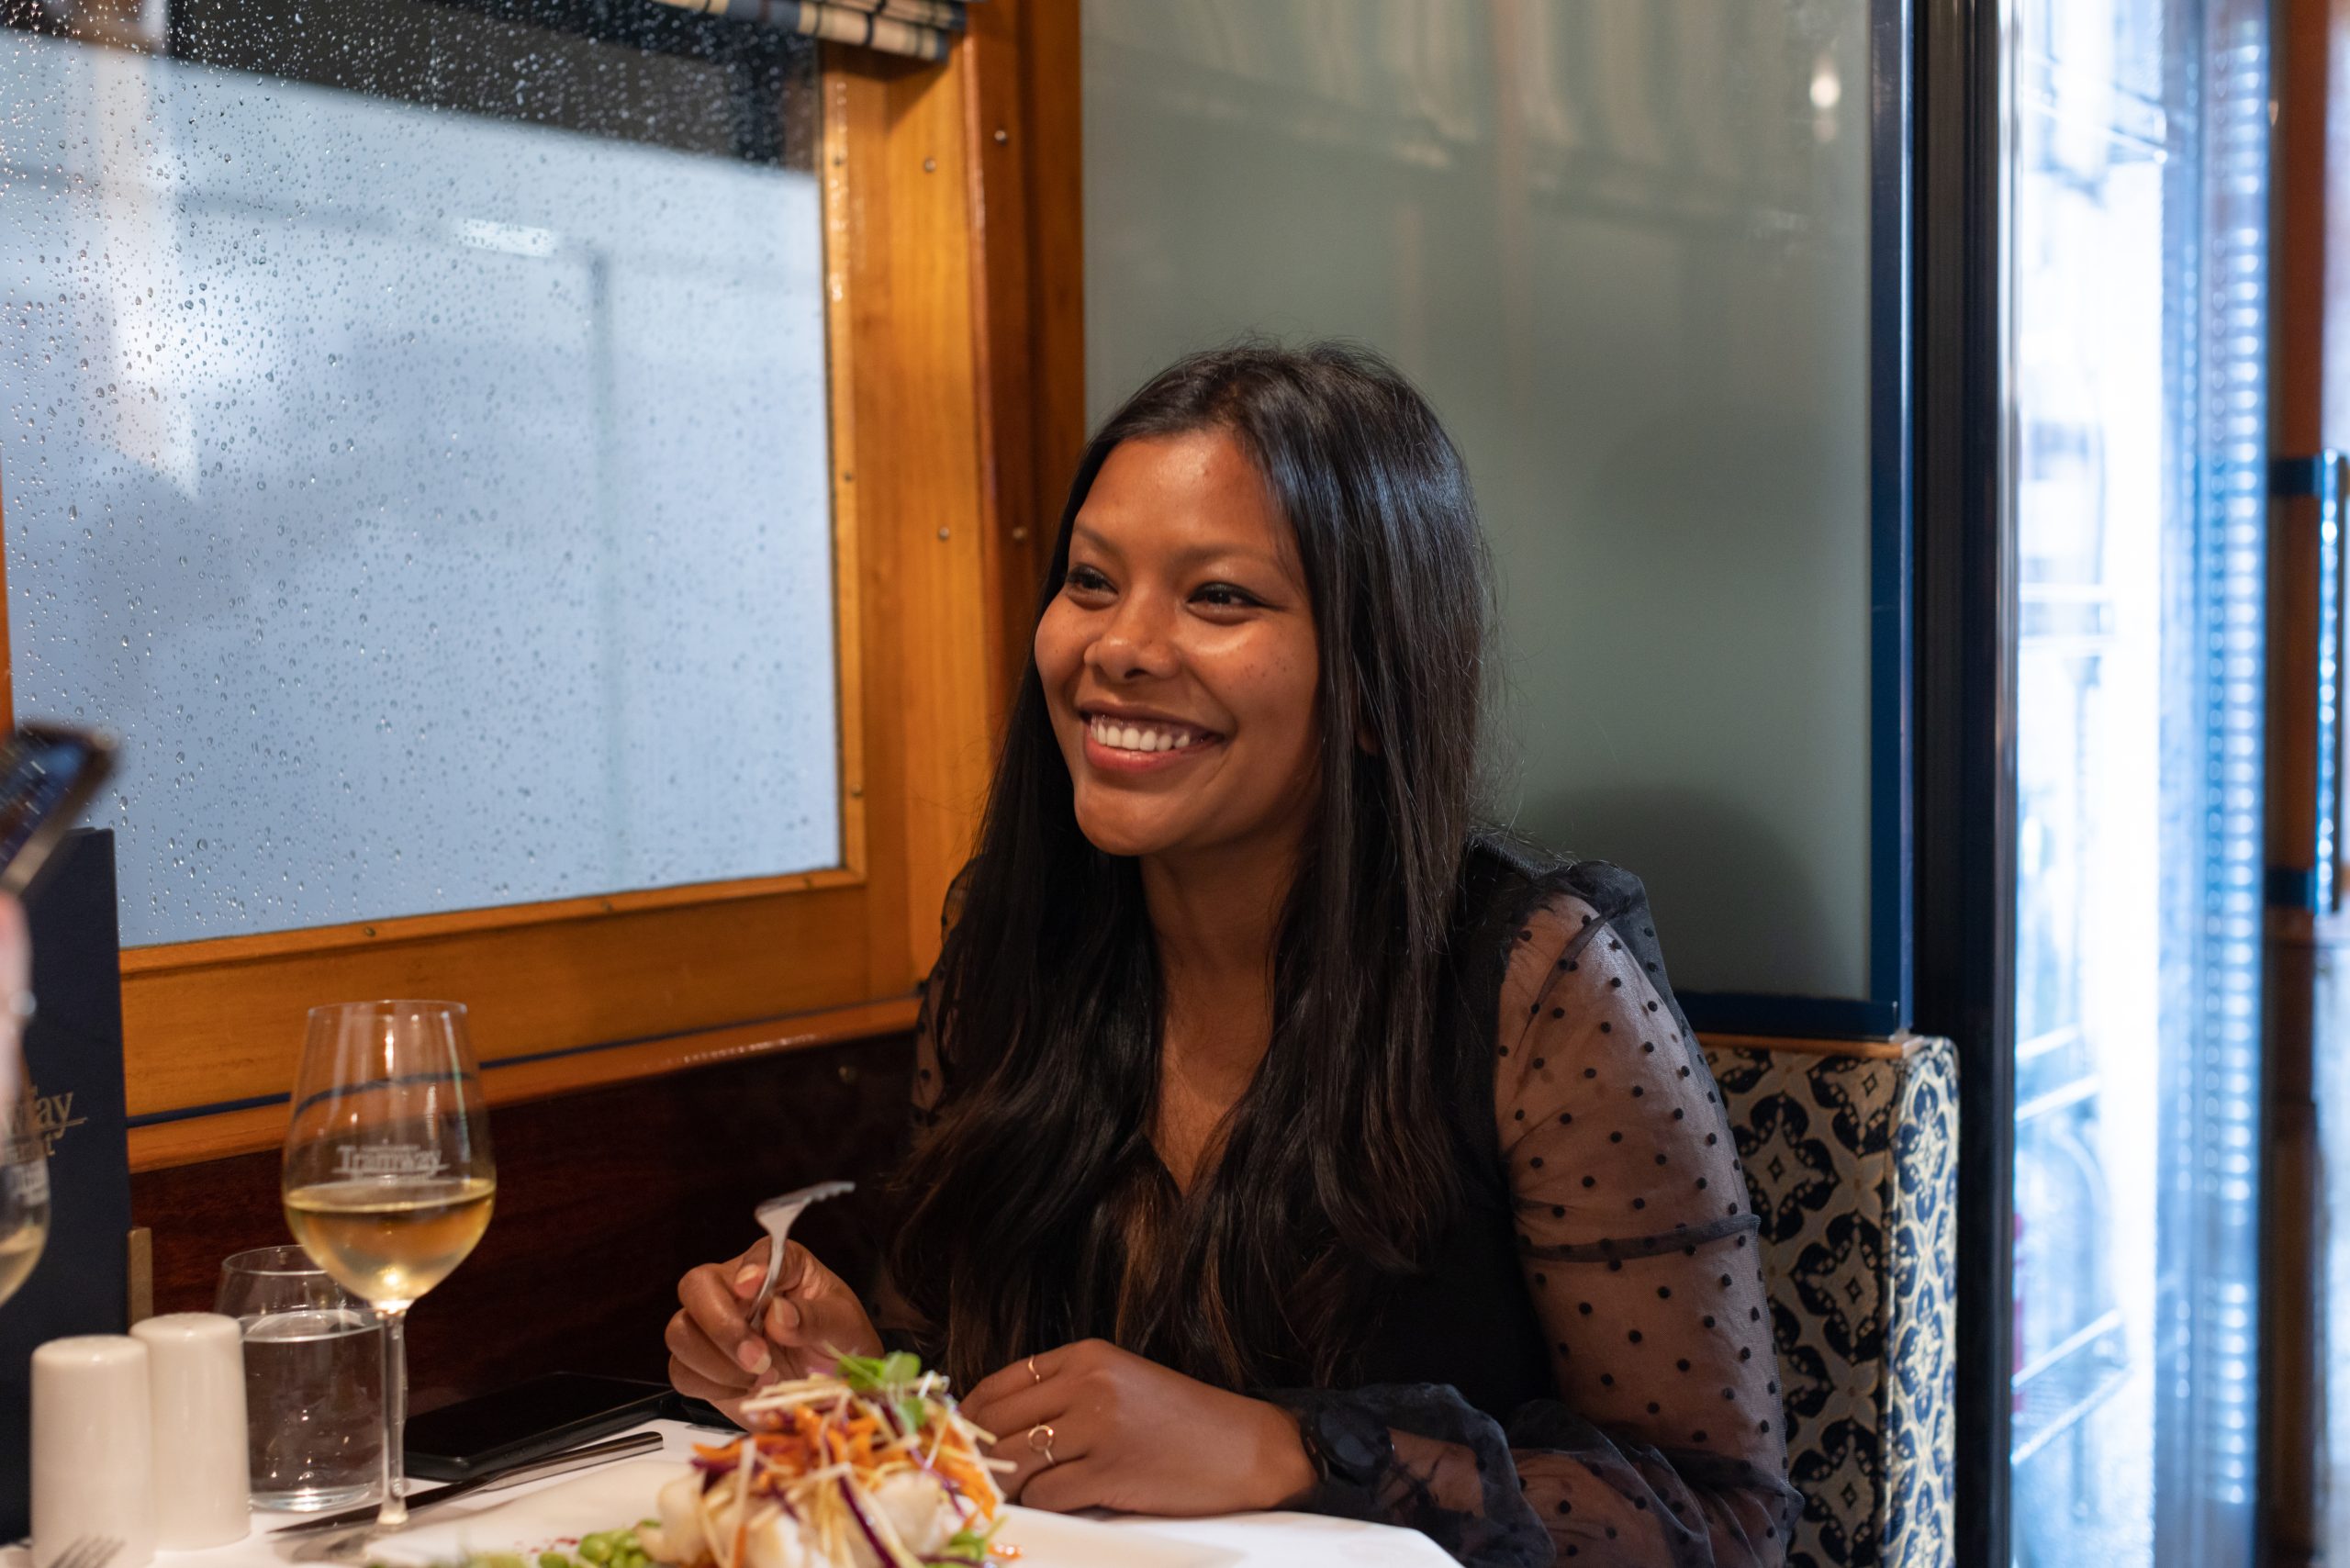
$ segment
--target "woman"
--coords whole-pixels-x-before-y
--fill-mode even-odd
[[[1639,884],[1611,867],[1547,867],[1472,829],[1488,598],[1483,547],[1460,459],[1422,398],[1383,362],[1350,349],[1243,346],[1183,360],[1139,391],[1095,436],[1078,470],[976,857],[958,883],[917,1047],[917,1123],[884,1320],[957,1380],[971,1418],[1002,1436],[1008,1492],[1031,1506],[1192,1514],[1298,1506],[1415,1526],[1471,1562],[1777,1563],[1793,1514],[1755,1237],[1717,1094],[1665,980]],[[688,1274],[667,1337],[677,1387],[721,1402],[882,1342],[854,1292],[795,1243],[777,1300],[755,1333],[743,1318],[765,1249]]]

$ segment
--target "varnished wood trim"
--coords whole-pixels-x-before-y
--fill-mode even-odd
[[[275,1095],[293,1082],[308,1007],[336,999],[431,995],[467,1004],[476,1049],[487,1062],[620,1039],[649,1038],[868,1001],[909,990],[914,978],[901,963],[882,973],[870,969],[865,934],[870,889],[845,887],[476,932],[455,933],[354,949],[288,953],[264,960],[127,975],[123,987],[127,1103],[133,1117]]]
[[[1020,12],[1022,103],[1026,118],[1024,162],[1028,234],[1035,482],[1046,529],[1057,527],[1059,510],[1089,432],[1085,361],[1084,228],[1080,11],[1079,0],[1024,0]],[[1037,566],[1043,566],[1051,538],[1037,536]]]
[[[1705,1033],[1699,1035],[1700,1044],[1709,1049],[1758,1049],[1771,1052],[1885,1060],[1901,1060],[1927,1043],[1921,1036],[1872,1040],[1833,1039],[1812,1040],[1784,1037]]]
[[[964,94],[972,243],[979,263],[974,271],[978,375],[988,394],[979,403],[989,643],[996,662],[990,684],[997,730],[1027,655],[1038,513],[1035,480],[1024,161],[1029,142],[1021,104],[1021,32],[1029,0],[994,0],[970,12],[969,31],[956,54]]]
[[[2259,1317],[2260,1530],[2266,1559],[2278,1564],[2314,1562],[2324,1555],[2326,1303],[2327,1246],[2321,1211],[2308,1197],[2322,1186],[2326,1162],[2316,1090],[2317,1028],[2315,920],[2308,909],[2269,908],[2266,922]],[[2342,339],[2328,332],[2329,186],[2342,184],[2340,170],[2329,167],[2330,62],[2336,6],[2329,0],[2287,0],[2273,8],[2275,80],[2273,84],[2270,437],[2276,456],[2309,457],[2345,428],[2347,409],[2326,407],[2327,360]],[[2272,502],[2268,563],[2266,758],[2266,862],[2270,868],[2312,868],[2319,813],[2333,807],[2317,793],[2320,542],[2314,497]]]
[[[856,377],[856,336],[849,301],[855,288],[848,240],[853,193],[848,177],[845,126],[833,110],[840,84],[829,73],[821,82],[822,138],[821,141],[829,435],[831,452],[837,708],[841,753],[841,814],[845,867],[862,876],[867,864],[865,681],[865,639],[858,501]]]
[[[907,983],[934,958],[944,891],[968,855],[990,775],[992,700],[979,407],[986,393],[978,375],[973,270],[981,261],[971,232],[963,78],[954,62],[913,69],[859,51],[833,50],[844,62],[828,96],[828,142],[844,154],[850,204],[844,239],[855,284],[848,302],[858,358],[855,415],[861,465],[858,504],[890,521],[867,533],[878,545],[865,559],[864,611],[875,632],[867,655],[885,654],[897,666],[896,701],[887,710],[868,709],[868,744],[895,756],[897,768],[867,784],[867,812],[889,812],[904,851],[901,936],[913,963]],[[884,431],[895,443],[884,454],[871,450]]]
[[[13,619],[6,589],[6,550],[0,547],[0,728],[13,729],[15,724],[13,696],[13,669],[9,624]],[[4,547],[6,536],[5,519],[5,494],[0,492],[0,545]],[[0,491],[5,493],[5,486],[0,486]]]
[[[493,1107],[659,1077],[668,1073],[910,1031],[918,1011],[918,998],[910,996],[567,1054],[558,1058],[493,1066],[484,1073],[485,1096]],[[144,1171],[275,1148],[283,1139],[287,1112],[283,1103],[135,1127],[129,1133],[130,1168]]]
[[[226,967],[291,956],[501,930],[515,927],[856,885],[864,879],[859,870],[826,868],[801,873],[620,892],[565,900],[419,915],[125,949],[121,957],[122,973],[127,977],[196,968]]]

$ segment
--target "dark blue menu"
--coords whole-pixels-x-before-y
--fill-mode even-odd
[[[24,1036],[34,1100],[33,1123],[47,1145],[52,1210],[50,1235],[39,1263],[16,1297],[0,1307],[0,1540],[20,1540],[29,1529],[29,1358],[36,1345],[64,1335],[125,1332],[128,1316],[128,1237],[130,1222],[113,834],[108,830],[84,830],[69,835],[27,908],[34,944],[33,981],[39,1013]]]

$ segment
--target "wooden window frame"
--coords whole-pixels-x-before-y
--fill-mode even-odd
[[[492,1104],[597,1087],[741,1057],[906,1031],[914,1019],[916,985],[936,954],[938,907],[976,833],[1004,701],[1024,657],[1037,551],[1083,433],[1076,0],[988,0],[946,62],[925,66],[828,44],[820,76],[843,855],[840,866],[803,873],[132,948],[121,955],[126,1081],[134,1170],[268,1149],[280,1139],[307,1008],[342,998],[430,994],[467,1003]],[[12,718],[5,625],[0,625],[0,717]]]

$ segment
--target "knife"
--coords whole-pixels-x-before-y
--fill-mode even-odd
[[[664,1439],[658,1431],[643,1431],[512,1465],[407,1499],[410,1516],[467,1495],[633,1455],[658,1450]],[[379,1504],[370,1504],[280,1528],[269,1533],[274,1538],[294,1538],[372,1524],[378,1516]]]

